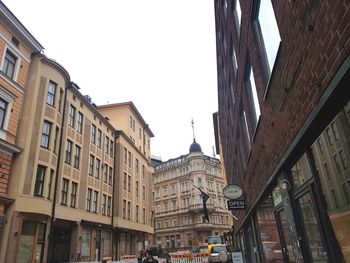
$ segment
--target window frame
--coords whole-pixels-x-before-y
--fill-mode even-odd
[[[70,127],[74,128],[75,126],[75,120],[76,108],[71,104],[69,109],[68,124]]]
[[[255,35],[256,35],[259,48],[259,53],[262,58],[261,61],[267,81],[267,85],[265,93],[266,96],[270,80],[273,75],[273,70],[274,72],[276,62],[278,58],[282,40],[276,17],[275,11],[271,0],[269,0],[271,5],[274,16],[274,21],[268,21],[271,22],[275,22],[276,27],[278,32],[279,41],[278,42],[277,49],[272,51],[276,54],[274,54],[274,61],[270,63],[266,43],[269,43],[264,41],[264,36],[263,32],[262,27],[264,27],[261,19],[259,19],[261,3],[261,0],[255,0],[254,5],[253,18],[252,18],[255,31]],[[271,39],[269,38],[265,36],[266,39]],[[271,24],[268,26],[271,27]]]
[[[55,101],[56,97],[57,85],[56,83],[50,80],[48,84],[47,94],[46,103],[46,104],[50,106],[55,107]],[[53,88],[53,92],[52,92],[50,88]]]
[[[82,134],[83,128],[83,121],[84,117],[83,112],[82,114],[79,110],[78,112],[77,125],[77,132],[81,134]]]
[[[73,142],[68,139],[67,139],[66,143],[65,158],[65,163],[67,164],[71,164],[71,158],[72,152]]]
[[[38,165],[37,168],[35,183],[34,192],[34,196],[39,197],[43,197],[44,191],[44,187],[46,172],[47,167],[46,167],[42,165]],[[40,170],[40,175],[39,172],[39,168]]]
[[[75,208],[76,206],[77,197],[78,187],[78,183],[74,182],[72,182],[71,193],[70,203],[70,207],[71,207]]]
[[[49,149],[50,147],[50,143],[51,133],[52,123],[45,120],[44,120],[42,128],[41,141],[40,145],[42,148]],[[48,129],[45,129],[46,128]],[[47,140],[44,140],[45,139]]]
[[[59,204],[66,206],[67,206],[68,197],[69,185],[69,180],[65,178],[62,179],[61,197],[61,203]]]
[[[1,71],[9,78],[15,81],[16,81],[18,75],[18,71],[19,67],[18,67],[20,60],[19,56],[15,54],[15,52],[11,50],[7,47],[5,50],[2,63]],[[8,63],[10,62],[7,56],[12,56],[13,59],[14,57],[13,70],[11,76],[8,73]]]

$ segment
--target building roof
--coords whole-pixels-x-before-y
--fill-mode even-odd
[[[154,137],[154,135],[149,126],[145,121],[142,116],[139,112],[136,107],[133,103],[132,101],[127,101],[129,102],[115,103],[97,106],[98,109],[102,109],[113,108],[123,107],[127,106],[131,108],[134,113],[135,113],[142,123],[147,132],[149,133],[150,137]]]
[[[195,138],[194,137],[193,142],[190,146],[189,152],[191,153],[196,152],[202,152],[201,146],[196,142]]]

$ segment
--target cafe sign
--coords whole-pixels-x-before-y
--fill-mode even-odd
[[[225,197],[231,200],[237,199],[241,197],[243,192],[242,193],[242,188],[240,186],[232,184],[229,184],[231,185],[227,185],[223,190],[223,193]]]

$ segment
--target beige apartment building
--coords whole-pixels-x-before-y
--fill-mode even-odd
[[[132,102],[126,102],[100,106],[97,108],[101,114],[107,118],[117,131],[115,168],[116,172],[114,192],[113,213],[113,228],[116,234],[117,256],[122,255],[136,255],[142,249],[154,243],[154,223],[153,183],[152,176],[154,168],[151,162],[151,157],[150,139],[154,136],[148,125]]]
[[[227,211],[226,199],[223,194],[223,188],[227,185],[221,170],[221,165],[218,159],[204,155],[199,144],[194,140],[190,147],[189,153],[167,161],[157,165],[154,172],[155,192],[155,230],[156,244],[162,248],[171,249],[198,247],[207,245],[207,237],[211,235],[222,235],[230,230],[233,223],[232,218]],[[209,218],[209,222],[203,221],[203,202],[200,196],[200,192],[196,187],[200,188],[210,196],[207,203]]]
[[[3,236],[3,230],[7,222],[6,214],[8,207],[16,200],[8,194],[7,189],[11,171],[13,167],[13,160],[22,150],[17,143],[18,135],[18,125],[22,108],[23,99],[24,95],[27,91],[25,86],[28,76],[28,70],[32,54],[39,52],[44,48],[41,45],[20,22],[0,0],[0,248],[7,244]]]
[[[70,81],[69,73],[56,62],[42,55],[36,55],[31,62],[26,94],[18,132],[17,142],[22,151],[14,161],[8,192],[9,196],[16,200],[7,211],[7,223],[4,237],[12,241],[3,246],[1,255],[9,262],[19,262],[32,258],[32,262],[41,262],[48,259],[52,262],[75,260],[93,260],[112,255],[112,207],[115,130],[104,117],[100,115],[93,104],[79,92],[79,87]]]

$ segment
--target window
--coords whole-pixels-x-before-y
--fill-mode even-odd
[[[109,149],[109,139],[107,135],[106,137],[105,151],[105,153],[107,153],[108,155]]]
[[[72,207],[76,207],[76,203],[77,191],[78,184],[76,182],[72,182],[71,197],[71,201],[70,199],[71,203],[70,206]]]
[[[343,150],[340,150],[339,153],[342,163],[344,169],[347,169],[348,167],[348,166],[347,162],[346,157]]]
[[[168,189],[166,185],[163,190],[163,196],[165,196],[163,197],[168,196]]]
[[[126,219],[126,200],[123,200],[123,219]]]
[[[113,153],[114,145],[112,140],[110,140],[110,154],[108,154],[112,157],[113,157]]]
[[[112,185],[112,180],[113,172],[113,168],[111,167],[109,167],[109,185]]]
[[[53,183],[52,179],[53,181],[54,170],[51,169],[50,172],[50,178],[48,186],[48,192],[47,197],[50,201],[51,199],[51,195],[52,181]]]
[[[54,83],[50,81],[48,85],[47,103],[47,104],[53,106],[54,106],[55,100],[56,89],[57,85]]]
[[[321,140],[321,139],[320,137],[317,141],[317,143],[320,153],[323,154],[324,153],[324,149],[323,144]]]
[[[142,173],[143,179],[145,176],[145,167],[146,166],[142,165]]]
[[[81,148],[77,145],[75,145],[74,161],[74,167],[78,169],[79,169],[80,164],[80,160]]]
[[[139,194],[139,181],[136,181],[136,195],[138,198]]]
[[[44,121],[42,129],[42,130],[41,147],[49,149],[50,138],[51,128],[51,123]]]
[[[136,157],[135,162],[135,169],[137,175],[139,172],[139,161]]]
[[[127,219],[129,219],[130,221],[131,217],[131,203],[132,202],[128,201],[127,214]]]
[[[8,50],[7,50],[5,55],[3,67],[3,71],[9,78],[14,79],[15,72],[17,60],[17,58],[13,53]]]
[[[146,192],[145,187],[143,184],[142,195],[144,201],[146,198]]]
[[[3,129],[4,128],[6,113],[7,113],[8,103],[4,100],[1,98],[0,99],[0,129]]]
[[[98,198],[98,192],[96,191],[94,191],[94,195],[93,202],[92,212],[97,213]]]
[[[94,156],[92,155],[90,155],[89,160],[89,165],[88,174],[91,176],[93,176],[94,162]]]
[[[334,137],[334,138],[336,142],[339,138],[339,135],[336,124],[333,122],[332,124],[331,122],[331,127]]]
[[[123,183],[123,187],[126,191],[127,181],[127,175],[125,171],[124,173],[124,178]]]
[[[275,62],[281,39],[280,36],[276,19],[271,1],[272,0],[263,0],[265,1],[259,0],[257,4],[256,11],[257,9],[256,19],[256,23],[259,37],[261,41],[262,45],[263,54],[267,62],[268,75],[270,76]]]
[[[232,4],[234,17],[237,29],[238,34],[238,36],[240,32],[241,18],[242,13],[241,9],[240,2],[239,0],[232,0]]]
[[[107,215],[110,216],[111,216],[111,198],[112,197],[108,196],[107,209]]]
[[[61,198],[61,204],[63,205],[67,205],[67,196],[68,190],[69,180],[68,180],[64,178],[63,179],[62,183]]]
[[[253,69],[251,65],[249,65],[247,73],[247,83],[248,95],[250,100],[250,104],[253,110],[254,126],[256,126],[260,116],[261,115],[259,103],[257,92],[254,75]]]
[[[37,171],[35,184],[34,195],[37,196],[43,196],[44,184],[46,169],[46,167],[40,165],[37,167]]]
[[[124,160],[124,164],[127,164],[127,150],[124,146],[124,156],[123,154],[124,158],[123,157]]]
[[[131,167],[132,167],[132,156],[131,152],[128,152],[128,166]]]
[[[91,132],[91,142],[95,144],[96,142],[96,127],[93,123],[92,125]]]
[[[105,194],[104,195],[103,193],[102,202],[102,206],[101,211],[102,215],[105,215],[106,213],[107,197]]]
[[[92,195],[92,189],[88,188],[87,195],[86,209],[87,211],[91,211],[91,203],[92,199],[91,201]]]
[[[337,172],[340,173],[342,171],[339,158],[338,154],[335,154],[333,157],[336,168],[337,168]]]
[[[108,171],[109,169],[107,164],[105,162],[103,170],[104,174],[103,178],[103,182],[107,183],[108,181],[107,182],[108,178]]]
[[[135,218],[136,216],[136,222],[139,222],[139,207],[140,206],[136,205],[136,209],[135,214],[136,212]]]
[[[171,195],[175,195],[176,193],[176,185],[172,185],[171,188]]]
[[[132,176],[128,175],[128,192],[131,192],[131,177]]]
[[[71,157],[72,147],[72,143],[69,139],[68,141],[67,139],[66,148],[65,163],[70,164],[71,164]]]
[[[70,105],[69,115],[68,124],[70,126],[74,128],[75,118],[75,114],[76,110],[74,106]]]
[[[83,128],[83,117],[84,117],[82,113],[80,112],[78,112],[77,127],[77,131],[81,134],[82,134]]]
[[[147,209],[143,208],[143,216],[142,214],[143,218],[142,223],[145,224],[146,222],[146,210]]]
[[[99,178],[100,174],[100,160],[96,158],[95,168],[96,170],[95,177],[98,178]]]
[[[155,196],[156,198],[160,198],[160,189],[159,188],[155,190]]]
[[[97,145],[100,149],[101,147],[101,142],[102,132],[99,128],[98,130],[97,135]]]

